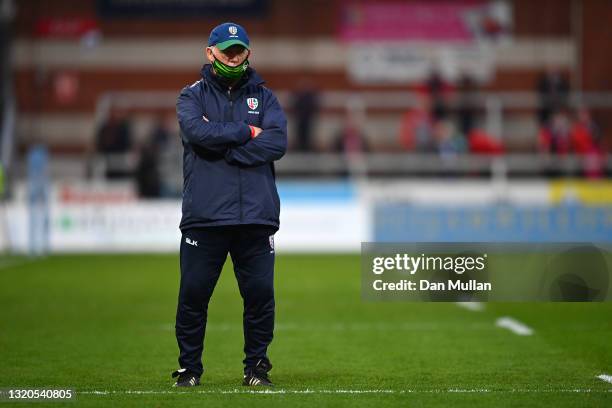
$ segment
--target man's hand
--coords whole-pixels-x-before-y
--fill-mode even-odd
[[[251,138],[253,139],[257,137],[262,131],[262,129],[258,127],[250,125],[249,126],[251,130]]]

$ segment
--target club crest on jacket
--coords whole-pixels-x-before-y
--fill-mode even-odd
[[[250,110],[256,110],[258,106],[258,99],[256,98],[248,98],[246,102]]]

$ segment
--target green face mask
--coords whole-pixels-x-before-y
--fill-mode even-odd
[[[235,80],[241,78],[248,67],[249,66],[248,59],[247,59],[242,63],[234,67],[224,64],[219,61],[215,58],[212,64],[215,71],[218,75],[224,78],[231,80]]]

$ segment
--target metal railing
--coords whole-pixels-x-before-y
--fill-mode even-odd
[[[286,156],[276,164],[277,173],[281,176],[320,175],[358,175],[367,177],[422,176],[486,176],[506,178],[516,176],[546,177],[551,176],[577,176],[598,170],[601,175],[612,172],[612,155],[597,157],[593,156],[525,154],[481,155],[465,154],[444,156],[432,154],[398,153],[376,153],[353,156],[348,156],[341,154],[300,154],[294,153]]]
[[[277,178],[334,178],[347,177],[371,179],[386,178],[448,177],[465,178],[489,178],[499,180],[515,178],[586,177],[610,177],[612,173],[612,155],[596,156],[525,154],[510,154],[495,156],[465,154],[449,156],[430,154],[398,153],[376,153],[351,156],[333,153],[289,153],[275,164]],[[92,180],[104,180],[109,171],[123,174],[128,178],[135,174],[138,164],[138,155],[133,153],[107,156],[97,155],[85,159],[81,156],[71,155],[53,156],[50,165],[50,176],[56,180],[82,180],[88,178]],[[159,162],[160,175],[170,190],[179,191],[182,187],[182,166],[180,156],[177,152],[171,152],[161,156]],[[16,169],[21,176],[25,175],[25,164],[20,162]]]
[[[508,131],[509,116],[516,113],[526,115],[525,110],[535,110],[541,106],[541,100],[536,92],[479,92],[468,95],[469,102],[483,119],[482,126],[491,136],[502,139],[506,138]],[[421,97],[415,92],[401,91],[323,91],[319,93],[320,108],[343,112],[349,109],[349,101],[357,101],[367,114],[369,109],[386,110],[401,112],[419,106]],[[103,94],[98,101],[95,114],[96,124],[102,123],[109,115],[112,109],[128,110],[133,109],[145,110],[174,109],[179,92],[155,91],[142,91],[116,92],[110,91]],[[591,109],[612,108],[612,93],[586,92],[574,92],[568,95],[567,103],[570,108],[585,107]],[[455,111],[467,101],[456,91],[446,101],[450,110]],[[291,113],[291,92],[279,89],[276,93],[282,105]],[[533,128],[537,126],[536,114],[532,114]],[[385,139],[397,139],[397,136]]]

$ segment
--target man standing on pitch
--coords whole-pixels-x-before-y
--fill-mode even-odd
[[[264,80],[249,66],[250,46],[246,30],[237,24],[225,22],[211,31],[205,53],[209,63],[202,68],[200,80],[182,90],[177,102],[177,113],[184,150],[183,158],[184,184],[182,208],[180,258],[181,278],[175,329],[180,355],[178,360],[181,368],[172,374],[178,378],[174,386],[198,386],[203,371],[202,356],[208,304],[228,253],[232,258],[235,274],[244,303],[244,385],[272,385],[267,373],[273,368],[266,354],[273,337],[275,304],[273,283],[274,263],[274,233],[278,230],[280,205],[275,183],[274,162],[284,155],[287,145],[286,117],[277,99],[271,91],[263,86]]]

